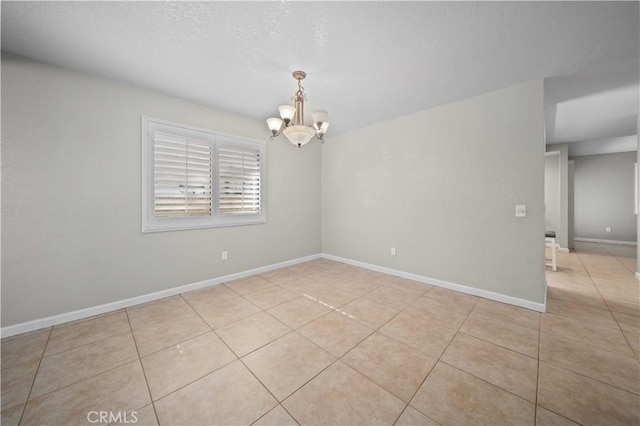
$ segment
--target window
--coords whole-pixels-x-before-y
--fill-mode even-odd
[[[261,175],[261,153],[259,149],[238,145],[221,144],[218,148],[218,157],[219,211],[221,215],[235,215],[259,213],[261,205],[260,199]]]
[[[157,131],[153,135],[154,216],[160,218],[199,216],[211,216],[212,210],[212,168],[213,162],[211,141],[195,139]]]
[[[264,203],[266,143],[260,141],[250,140],[207,130],[197,129],[184,125],[143,117],[142,122],[142,232],[149,232],[262,223],[266,222]]]

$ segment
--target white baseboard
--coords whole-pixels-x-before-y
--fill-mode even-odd
[[[637,242],[629,241],[610,240],[598,239],[586,238],[576,237],[575,236],[574,241],[588,242],[599,243],[613,244],[622,245],[637,246]]]
[[[519,298],[472,287],[406,272],[345,258],[323,253],[321,256],[326,259],[332,260],[396,276],[461,292],[529,309],[540,312],[546,312],[546,284],[545,287],[545,299],[543,303],[534,302]]]
[[[94,316],[141,304],[146,303],[187,292],[262,273],[272,270],[316,259],[320,257],[359,267],[441,287],[529,309],[540,312],[546,312],[546,293],[544,303],[539,303],[485,290],[393,269],[327,254],[316,254],[279,263],[265,266],[164,290],[127,299],[56,315],[0,328],[0,336],[4,338]],[[636,277],[640,278],[640,274],[636,273]]]
[[[568,253],[570,252],[570,249],[568,248],[559,247],[558,250],[559,252]]]
[[[308,256],[244,271],[198,282],[184,285],[127,299],[56,315],[0,328],[0,336],[4,338],[49,327],[60,324],[114,311],[132,306],[157,300],[187,292],[262,273],[272,270],[320,258],[321,254],[316,254]]]

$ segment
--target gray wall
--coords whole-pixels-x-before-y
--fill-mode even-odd
[[[247,226],[141,234],[140,155],[140,116],[144,115],[258,139],[268,137],[265,123],[112,81],[72,72],[3,54],[2,63],[2,325],[5,326],[111,302],[313,254],[320,253],[320,147],[313,142],[301,150],[282,138],[268,144],[267,224]],[[220,261],[221,250],[228,250],[230,260]]]
[[[140,233],[140,115],[145,115],[258,139],[266,137],[264,123],[140,88],[2,54],[2,326],[6,326],[159,291],[312,254],[324,252],[541,303],[544,299],[544,254],[541,236],[544,229],[543,194],[544,149],[543,140],[542,81],[531,82],[397,119],[333,138],[321,150],[315,142],[300,150],[283,139],[268,143],[267,225],[260,225],[144,234]],[[514,204],[527,204],[528,217],[514,218]],[[229,251],[229,261],[220,260],[220,251]],[[389,247],[397,247],[398,257],[389,256]]]
[[[623,241],[636,241],[637,235],[637,218],[634,212],[634,165],[637,156],[636,152],[621,153],[576,157],[572,158],[575,162],[574,181],[574,228],[575,238],[584,238]],[[607,226],[612,227],[612,233],[604,232]]]
[[[560,184],[560,153],[548,154],[545,157],[545,185],[544,192],[545,214],[545,231],[555,231],[558,237],[560,233]]]
[[[568,163],[568,248],[574,248],[574,240],[575,234],[574,227],[574,214],[575,216],[574,207],[574,186],[575,164],[575,160],[569,160]]]
[[[547,145],[546,150],[548,152],[559,152],[560,158],[560,169],[559,173],[560,179],[560,219],[559,228],[555,238],[557,238],[556,242],[563,248],[573,248],[569,243],[568,219],[569,213],[568,198],[568,144],[554,144],[552,145]]]
[[[322,147],[322,246],[325,253],[541,303],[545,296],[544,267],[544,126],[542,81],[533,81],[385,122],[335,137]],[[518,204],[527,204],[527,218],[516,218],[513,207]],[[397,247],[397,257],[390,256],[390,247]]]

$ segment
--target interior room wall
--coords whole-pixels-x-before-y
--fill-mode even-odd
[[[542,81],[532,81],[462,101],[391,120],[331,138],[322,148],[322,246],[325,253],[336,256],[538,303],[545,301],[544,260],[544,126]],[[527,217],[515,217],[515,205],[526,205]],[[396,257],[390,254],[391,247],[396,248]]]
[[[568,163],[568,248],[573,249],[574,247],[574,239],[575,235],[574,230],[574,214],[575,216],[574,207],[574,186],[575,164],[575,160],[569,160]]]
[[[546,152],[558,152],[560,156],[560,224],[559,229],[556,235],[556,242],[564,249],[570,248],[568,234],[568,218],[569,214],[568,197],[568,144],[558,144],[546,145]]]
[[[221,111],[144,89],[35,62],[11,55],[2,54],[2,324],[6,326],[112,302],[314,254],[320,253],[320,145],[312,142],[300,150],[282,138],[269,142],[267,158],[267,224],[141,234],[140,157],[141,115],[172,121],[256,139],[265,139],[268,132],[263,122]],[[228,260],[221,261],[221,250],[228,250]]]
[[[560,157],[559,153],[554,152],[545,154],[545,184],[544,193],[545,215],[545,231],[554,231],[558,236],[560,232]]]
[[[619,153],[573,157],[575,163],[574,182],[574,224],[575,238],[635,242],[637,237],[637,218],[634,212],[634,165],[637,156],[636,152]],[[611,232],[606,232],[605,227],[611,227]]]

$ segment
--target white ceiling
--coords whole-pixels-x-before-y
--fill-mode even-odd
[[[546,97],[549,143],[603,139],[634,134],[638,110],[639,54],[639,2],[18,2],[2,1],[2,50],[65,67],[136,84],[262,120],[277,114],[277,105],[288,102],[296,87],[290,71],[301,68],[309,74],[304,83],[309,100],[306,111],[321,108],[329,110],[331,126],[327,138],[334,134],[534,79],[549,78]]]
[[[604,69],[594,69],[580,74],[547,78],[545,82],[546,126],[548,144],[569,143],[569,154],[573,156],[618,152],[635,151],[638,145],[637,138],[629,136],[637,134],[637,121],[639,98],[638,71],[638,58],[622,61]]]

